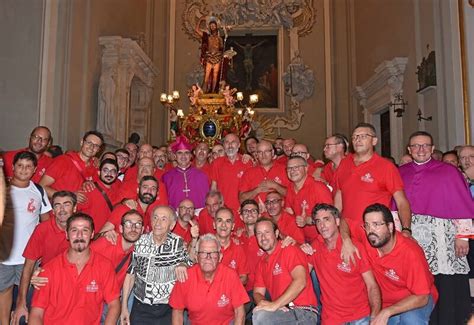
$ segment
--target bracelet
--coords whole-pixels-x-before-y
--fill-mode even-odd
[[[408,231],[411,235],[412,233],[412,231],[410,227],[402,227],[402,231]]]

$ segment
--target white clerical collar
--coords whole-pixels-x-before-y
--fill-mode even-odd
[[[414,160],[413,161],[416,165],[420,166],[426,164],[431,161],[432,158],[430,157],[427,161],[420,163],[419,163]]]

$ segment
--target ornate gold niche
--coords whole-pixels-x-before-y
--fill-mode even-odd
[[[213,146],[217,142],[230,133],[236,134],[241,138],[246,136],[246,131],[250,130],[250,125],[251,117],[249,117],[245,109],[241,110],[237,109],[233,106],[228,106],[223,95],[219,94],[201,94],[198,98],[195,105],[190,107],[189,113],[182,118],[180,129],[180,133],[185,135],[192,143],[207,142],[209,146]]]

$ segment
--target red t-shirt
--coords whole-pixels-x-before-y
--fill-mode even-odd
[[[133,199],[137,197],[139,188],[139,183],[136,178],[131,180],[122,182],[118,192],[117,198],[119,202],[125,199]],[[157,201],[161,202],[162,205],[168,205],[168,198],[166,188],[164,184],[161,180],[158,180],[158,186]]]
[[[295,217],[286,212],[282,210],[279,218],[277,222],[278,228],[283,237],[289,236],[293,238],[299,245],[305,243],[305,237],[303,231],[303,229],[298,227],[295,220]]]
[[[331,193],[325,184],[319,181],[315,181],[312,177],[308,175],[301,189],[297,193],[293,182],[287,187],[286,206],[291,208],[296,216],[300,215],[305,211],[307,217],[311,217],[312,209],[319,203],[333,204],[332,194]],[[311,242],[319,236],[315,227],[307,224],[303,229],[306,242]]]
[[[77,152],[66,152],[68,153],[56,157],[46,170],[45,175],[47,175],[54,179],[54,183],[50,186],[56,191],[65,190],[75,192],[80,190],[84,181],[93,181],[97,175],[98,170],[91,161],[87,164],[82,160]]]
[[[249,275],[250,271],[248,266],[246,254],[242,245],[239,245],[233,242],[232,238],[230,241],[230,244],[225,250],[222,246],[221,250],[223,257],[221,261],[221,264],[225,265],[236,271],[238,275]]]
[[[281,164],[286,167],[289,157],[284,154],[280,156],[275,159],[274,162]]]
[[[138,166],[136,165],[129,167],[125,173],[123,180],[124,183],[130,181],[136,181],[138,172]]]
[[[172,232],[178,235],[183,238],[183,239],[188,245],[190,241],[191,243],[192,238],[190,228],[191,230],[191,225],[188,224],[188,226],[186,229],[177,221],[175,226]],[[192,221],[196,222],[195,220]]]
[[[206,174],[209,180],[211,180],[211,176],[212,170],[211,164],[207,163],[200,167],[196,166],[195,162],[193,162],[193,166],[200,170]]]
[[[84,203],[78,203],[77,210],[87,214],[93,218],[95,228],[98,232],[102,228],[108,219],[109,219],[112,212],[109,207],[104,197],[98,188],[94,188],[94,190],[90,192],[85,192],[87,199]],[[106,194],[113,205],[117,204],[119,202],[118,197],[118,190],[120,187],[120,182],[113,183],[110,189],[106,188],[99,180],[97,183]]]
[[[188,279],[183,283],[177,281],[170,296],[169,303],[172,308],[181,310],[188,309],[189,317],[193,325],[228,324],[234,319],[235,315],[234,309],[248,302],[249,298],[235,271],[219,262],[212,282],[205,280],[199,265],[195,265],[188,269]]]
[[[248,275],[248,279],[247,283],[245,287],[247,291],[253,290],[255,279],[255,274],[257,267],[260,260],[265,253],[259,246],[257,241],[256,236],[247,237],[244,229],[240,237],[236,237],[241,244],[246,254],[247,260],[247,264],[250,271]]]
[[[253,166],[252,165],[251,161],[244,164],[241,159],[241,155],[238,155],[234,163],[231,163],[227,156],[220,157],[213,161],[211,171],[210,179],[216,182],[218,190],[222,193],[225,205],[234,211],[238,211],[240,207],[239,194],[239,188],[244,172]],[[242,228],[243,224],[236,214],[236,225]]]
[[[23,253],[23,257],[35,261],[41,259],[41,264],[43,265],[69,248],[69,243],[66,237],[66,232],[59,228],[53,215],[49,220],[48,220],[37,225],[28,242]]]
[[[322,321],[326,324],[341,324],[362,318],[370,315],[370,308],[368,299],[367,290],[362,274],[370,270],[371,268],[366,255],[365,248],[359,242],[354,242],[358,249],[361,255],[361,259],[356,258],[356,264],[352,263],[347,264],[340,258],[342,244],[341,237],[338,237],[335,249],[328,250],[322,238],[318,238],[311,244],[315,251],[312,256],[308,257],[309,262],[315,267],[322,293],[321,298],[322,305],[324,306],[322,313]]]
[[[151,231],[151,214],[155,206],[164,205],[164,204],[157,200],[149,205],[144,212],[142,208],[138,201],[139,199],[136,197],[135,199],[137,203],[136,210],[143,216],[144,230],[145,233]],[[114,210],[112,212],[108,221],[114,225],[114,230],[118,231],[119,226],[121,223],[121,219],[124,214],[131,209],[127,206],[123,204],[120,204],[115,206]]]
[[[334,165],[331,161],[324,165],[321,175],[321,176],[332,188],[335,194],[334,188],[335,190],[335,177],[336,169],[333,168]]]
[[[40,290],[36,290],[33,296],[32,307],[38,307],[44,309],[44,324],[69,324],[74,325],[95,324],[99,325],[103,307],[103,302],[109,303],[119,298],[120,292],[113,267],[109,260],[92,250],[89,259],[79,275],[76,265],[69,262],[66,257],[67,251],[62,254],[57,256],[44,266],[43,276],[48,278],[48,283]]]
[[[397,167],[387,160],[374,153],[372,157],[367,161],[357,166],[354,163],[354,155],[350,154],[342,160],[335,174],[336,190],[341,190],[342,200],[342,214],[348,223],[353,237],[361,241],[366,241],[364,232],[361,226],[363,222],[362,215],[366,207],[375,203],[381,203],[390,208],[391,199],[394,193],[403,189],[403,183]]]
[[[367,239],[364,242],[369,260],[372,266],[373,272],[381,291],[383,304],[383,308],[390,306],[411,295],[426,295],[431,294],[435,304],[438,297],[438,293],[434,283],[434,278],[430,270],[423,251],[419,245],[412,239],[406,238],[397,231],[395,236],[396,241],[395,245],[389,254],[380,257],[377,248],[372,248]]]
[[[121,234],[119,234],[115,245],[108,241],[106,238],[102,237],[91,243],[91,248],[108,259],[111,262],[115,273],[115,270],[126,256],[130,257],[125,263],[123,263],[118,273],[116,273],[116,278],[119,288],[122,288],[128,267],[130,263],[130,258],[132,253],[134,248],[133,244],[127,251],[124,251],[121,243],[123,238]]]
[[[29,151],[29,148],[25,148],[16,150],[3,153],[4,169],[5,176],[8,181],[13,177],[13,163],[14,157],[18,152],[23,151]],[[31,180],[36,183],[39,183],[46,170],[54,159],[44,154],[41,154],[38,160],[38,164],[35,172]]]
[[[209,213],[206,208],[205,208],[200,211],[198,218],[199,227],[199,231],[200,235],[202,235],[208,233],[215,234],[216,232],[213,225],[214,220],[212,216]]]
[[[266,288],[273,300],[278,299],[286,290],[293,280],[291,274],[295,267],[300,265],[305,268],[306,278],[306,286],[292,302],[297,306],[317,306],[317,300],[311,284],[311,279],[309,274],[307,258],[305,254],[297,247],[293,246],[289,246],[282,248],[280,241],[271,255],[266,255],[261,259],[256,271],[254,287],[262,288]]]
[[[267,172],[263,167],[259,166],[252,167],[245,171],[242,177],[239,187],[239,192],[245,192],[253,190],[264,180],[272,180],[281,185],[285,187],[289,186],[289,181],[287,175],[286,170],[284,165],[276,163],[275,162]],[[259,198],[264,202],[266,197],[266,193],[259,193],[254,199],[258,201]]]

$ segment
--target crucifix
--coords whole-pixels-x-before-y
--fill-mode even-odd
[[[185,192],[185,197],[188,197],[189,193],[192,190],[188,188],[188,184],[186,174],[186,172],[183,173],[184,180],[184,184],[185,188],[183,190],[184,194]]]

